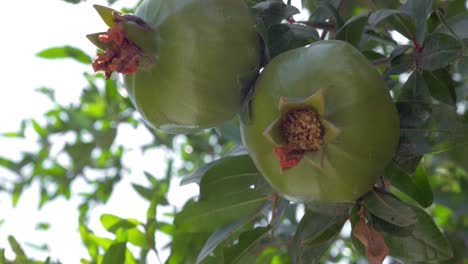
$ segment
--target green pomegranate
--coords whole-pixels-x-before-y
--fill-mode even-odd
[[[114,71],[123,73],[125,85],[129,95],[136,108],[151,127],[170,133],[187,133],[220,125],[231,118],[237,113],[244,98],[245,84],[254,81],[260,60],[260,47],[252,15],[243,0],[145,0],[137,9],[134,15],[122,14],[101,6],[96,7],[106,23],[111,27],[108,32],[93,34],[88,36],[94,43],[108,51],[104,54],[100,54],[93,65],[96,71],[105,71],[107,78]]]
[[[307,47],[287,51],[274,59],[266,66],[256,83],[250,110],[251,120],[241,124],[241,129],[243,141],[259,170],[277,191],[290,199],[313,203],[336,204],[353,202],[371,189],[395,153],[399,138],[399,120],[397,111],[387,88],[378,73],[362,54],[346,42],[332,40],[316,42]]]

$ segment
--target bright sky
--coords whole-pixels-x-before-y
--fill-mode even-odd
[[[105,31],[106,27],[92,7],[93,4],[107,5],[106,1],[86,1],[77,5],[68,4],[60,0],[31,0],[13,1],[2,2],[2,14],[0,18],[2,42],[0,52],[0,72],[3,94],[0,98],[0,133],[15,131],[19,128],[19,120],[36,117],[41,122],[43,113],[53,106],[47,98],[33,91],[38,87],[46,86],[54,89],[59,102],[66,104],[77,101],[86,82],[82,75],[83,72],[91,72],[91,67],[69,60],[46,60],[35,57],[35,53],[52,46],[71,45],[82,49],[89,54],[93,54],[95,49],[84,36],[89,33]],[[59,260],[63,263],[80,263],[80,258],[88,256],[86,249],[82,246],[78,230],[78,216],[77,207],[80,201],[76,197],[69,201],[62,199],[46,204],[40,212],[36,210],[38,203],[38,185],[34,186],[23,193],[17,208],[13,209],[9,195],[0,193],[0,220],[6,220],[0,227],[0,248],[5,248],[9,259],[14,256],[7,242],[8,235],[14,235],[24,247],[28,256],[33,256],[43,260],[50,255],[53,260]],[[117,143],[125,142],[125,146],[134,150],[127,153],[123,163],[132,169],[132,173],[118,185],[108,203],[93,210],[91,216],[91,228],[100,236],[113,237],[100,226],[99,218],[102,213],[110,213],[126,218],[145,219],[148,203],[142,200],[130,187],[130,183],[146,184],[143,174],[143,169],[157,176],[162,176],[165,169],[165,153],[159,149],[142,156],[138,149],[141,144],[149,142],[151,138],[148,132],[142,127],[135,129],[124,126],[119,132]],[[29,132],[27,140],[17,140],[0,138],[0,157],[19,158],[23,151],[36,149],[34,133]],[[179,207],[185,202],[186,198],[197,194],[197,187],[193,185],[180,187],[175,181],[169,195],[170,202]],[[49,247],[49,252],[41,252],[26,246],[26,242],[41,245],[46,242]],[[119,0],[113,8],[118,9],[124,6],[132,7],[137,0]],[[37,222],[49,222],[52,228],[47,231],[35,231]],[[159,235],[157,242],[161,247],[167,242],[167,238]],[[76,191],[83,187],[83,183],[77,182],[72,188]],[[162,252],[162,259],[166,258],[168,252]],[[0,170],[1,175],[6,175],[5,170]],[[150,263],[155,263],[154,257]]]

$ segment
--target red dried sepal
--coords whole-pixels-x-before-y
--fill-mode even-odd
[[[298,150],[293,147],[286,145],[283,146],[275,147],[274,150],[275,155],[280,159],[280,165],[281,169],[286,169],[291,168],[297,166],[303,157],[304,155],[304,151]]]
[[[140,63],[143,53],[135,44],[125,37],[125,33],[123,27],[120,23],[116,23],[113,27],[109,29],[106,33],[99,36],[100,41],[111,44],[109,48],[104,53],[98,54],[92,65],[95,72],[100,71],[104,71],[106,79],[110,78],[113,71],[125,74],[136,72]]]

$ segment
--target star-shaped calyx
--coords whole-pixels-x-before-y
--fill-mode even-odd
[[[117,72],[125,74],[134,73],[141,66],[142,62],[146,64],[153,59],[144,51],[145,45],[140,45],[133,40],[138,40],[138,36],[145,36],[151,30],[147,24],[141,19],[135,16],[127,14],[123,14],[110,8],[97,5],[93,5],[105,23],[111,28],[106,32],[95,33],[87,35],[88,39],[99,48],[105,51],[104,53],[99,53],[96,59],[92,64],[94,71],[104,71],[106,79],[110,78],[112,72]]]
[[[323,90],[321,89],[311,96],[302,101],[293,100],[285,97],[280,97],[279,104],[279,110],[280,116],[269,125],[262,134],[275,145],[273,151],[279,159],[280,170],[288,169],[297,166],[303,158],[318,168],[322,168],[322,162],[324,147],[327,143],[336,138],[342,132],[335,126],[324,118],[325,104]]]

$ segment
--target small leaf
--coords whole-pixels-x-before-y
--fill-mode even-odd
[[[361,243],[365,246],[366,250],[366,255],[368,259],[371,264],[381,264],[385,258],[389,253],[389,249],[384,240],[383,234],[377,231],[371,226],[366,223],[365,219],[361,216],[360,220],[354,227],[352,233],[354,237],[358,238]]]
[[[153,196],[154,192],[155,191],[150,188],[148,188],[138,184],[132,184],[133,189],[142,197],[147,200],[151,200]]]
[[[392,60],[404,54],[406,54],[404,53],[413,47],[410,45],[400,45],[396,47],[395,47],[392,51],[389,57],[390,59],[391,60]]]
[[[126,244],[125,242],[121,243],[118,243],[114,244],[109,248],[106,251],[103,258],[102,263],[103,264],[125,264],[126,254],[127,249]]]
[[[111,214],[103,214],[100,218],[101,223],[106,230],[110,232],[114,233],[119,229],[128,229],[136,227],[138,225],[138,221],[137,220],[131,221],[123,219]]]
[[[359,44],[364,31],[364,29],[368,22],[369,12],[363,12],[363,13],[348,20],[343,27],[341,27],[335,35],[335,38],[341,40],[346,41],[357,47]]]
[[[256,259],[258,247],[260,246],[261,239],[268,235],[271,228],[270,225],[266,227],[258,227],[252,230],[244,232],[240,234],[238,243],[232,247],[225,250],[224,257],[225,263],[234,264],[254,263]]]
[[[223,125],[217,128],[216,127],[216,132],[224,138],[229,140],[238,145],[242,145],[242,141],[240,133],[239,123],[237,119],[233,119],[224,123]]]
[[[245,221],[241,220],[243,221],[237,221],[233,223],[218,229],[212,233],[204,245],[202,249],[201,249],[196,261],[197,264],[202,263],[202,261],[214,251],[217,246],[230,236],[237,230],[242,227],[245,223]]]
[[[307,210],[297,227],[292,243],[290,254],[290,259],[292,263],[300,263],[317,264],[322,256],[327,250],[329,246],[333,243],[336,238],[336,236],[339,232],[338,229],[341,229],[344,224],[346,220],[345,215],[335,216],[318,213]],[[335,236],[330,236],[328,240],[321,243],[315,246],[309,246],[304,242],[308,241],[310,242],[312,238],[317,237],[317,235],[323,233],[323,230],[330,226],[330,222],[338,224],[332,229],[336,231]],[[341,228],[337,227],[341,225]]]
[[[463,76],[463,77],[468,76],[468,56],[463,56],[459,58],[456,64],[456,69],[459,74]]]
[[[422,165],[418,166],[416,171],[411,175],[406,172],[402,169],[395,162],[391,162],[387,167],[385,171],[385,176],[388,178],[392,185],[402,192],[409,196],[421,205],[421,206],[426,207],[430,206],[433,202],[433,193],[423,166]]]
[[[192,183],[199,183],[201,179],[212,167],[221,166],[223,165],[218,165],[218,164],[226,162],[231,162],[229,161],[235,157],[231,156],[227,156],[208,163],[206,163],[200,167],[193,173],[184,177],[181,182],[180,184],[181,186]]]
[[[468,144],[468,140],[465,135],[468,133],[468,125],[465,125],[458,115],[455,107],[444,104],[434,104],[410,102],[397,102],[396,104],[400,117],[400,142],[397,155],[420,155],[430,153],[438,153],[455,147],[459,147]]]
[[[324,244],[330,240],[334,239],[340,232],[343,226],[343,217],[339,218],[340,217],[334,217],[325,226],[324,225],[320,231],[308,238],[302,241],[302,245],[306,246],[315,247],[319,246]]]
[[[210,200],[217,201],[221,199],[223,200],[242,195],[242,193],[248,193],[253,190],[259,194],[264,193],[271,194],[273,191],[265,181],[257,169],[250,156],[246,155],[233,157],[211,168],[205,174],[201,180],[200,185],[200,201],[206,201]]]
[[[11,248],[15,254],[17,258],[26,258],[24,251],[18,242],[12,235],[8,236],[8,241],[10,245]]]
[[[428,103],[432,101],[429,89],[424,79],[420,73],[416,71],[412,73],[403,86],[399,95],[398,96],[398,101],[419,102],[426,102]],[[410,121],[415,121],[414,119]],[[414,123],[417,124],[419,123]]]
[[[414,61],[413,57],[409,54],[402,54],[402,55],[394,57],[390,62],[390,66],[391,66],[388,73],[390,75],[396,75],[404,73],[409,71],[413,69],[414,67]]]
[[[46,231],[44,230],[49,230],[50,226],[50,224],[48,223],[40,222],[42,223],[37,223],[36,226],[36,230],[41,230]]]
[[[388,193],[383,193],[372,191],[363,196],[364,208],[369,211],[376,216],[388,222],[401,227],[407,227],[416,223],[417,222],[417,218],[416,214],[409,205],[406,204],[394,196]]]
[[[135,228],[131,228],[127,230],[126,229],[127,237],[127,241],[132,244],[143,249],[148,249],[151,247],[149,247],[147,239],[144,233],[139,230],[140,229]]]
[[[268,48],[271,59],[286,51],[296,48],[306,46],[314,41],[319,39],[318,32],[313,28],[307,26],[295,24],[277,24],[271,26],[268,31]]]
[[[39,136],[43,138],[47,137],[48,133],[48,131],[39,124],[36,120],[32,119],[31,122],[35,131]]]
[[[222,226],[226,225],[257,213],[266,205],[270,198],[254,190],[250,190],[231,196],[230,199],[224,199],[204,201],[188,203],[180,213],[175,218],[174,222],[177,229],[187,232],[211,232]]]
[[[411,206],[413,210],[417,215],[418,223],[411,227],[410,235],[405,235],[389,233],[384,234],[386,243],[390,249],[390,255],[403,260],[418,262],[439,261],[451,258],[453,254],[450,244],[433,221],[431,216],[427,214],[424,210],[415,206]]]
[[[12,203],[13,207],[16,207],[23,191],[25,183],[23,182],[19,183],[14,184],[14,185],[12,193]]]
[[[435,71],[430,72],[424,71],[422,75],[425,81],[430,92],[432,97],[444,103],[451,105],[455,105],[457,98],[456,99],[455,85],[450,74],[447,69],[440,69]]]
[[[284,4],[281,0],[268,0],[257,3],[255,6],[251,7],[255,12],[258,20],[262,20],[268,31],[270,26],[281,23],[285,19],[291,17],[292,15],[300,13],[298,9],[293,6],[288,5]]]
[[[92,60],[86,53],[79,49],[75,47],[69,46],[63,46],[59,47],[54,47],[43,50],[38,53],[37,52],[37,56],[42,58],[49,59],[57,59],[70,58],[82,63],[87,64],[91,64]]]
[[[390,25],[397,31],[406,37],[411,40],[415,39],[416,33],[416,27],[414,19],[407,13],[402,11],[389,9],[384,9],[376,11],[369,16],[369,24],[376,26],[384,22],[388,23]]]
[[[433,0],[426,0],[422,1],[418,0],[407,0],[405,4],[401,6],[401,10],[409,14],[413,17],[415,21],[416,33],[416,39],[420,44],[424,39],[425,35],[427,31],[427,24],[426,22],[432,10]]]
[[[456,60],[461,55],[462,49],[461,51],[462,46],[458,40],[448,35],[440,33],[433,33],[427,37],[424,43],[424,48],[421,57],[420,62],[423,69],[429,71],[433,71],[444,67]]]
[[[449,27],[453,30],[456,35],[457,36],[453,36],[457,38],[464,39],[462,40],[468,39],[468,31],[466,30],[468,27],[468,12],[465,11],[447,20],[447,23]],[[450,30],[444,25],[442,23],[435,31],[440,33],[451,34]]]
[[[393,49],[389,57],[390,61],[390,68],[388,74],[392,75],[399,74],[406,72],[412,69],[414,65],[414,60],[412,55],[408,51],[412,50],[412,46],[408,45],[399,45]]]

